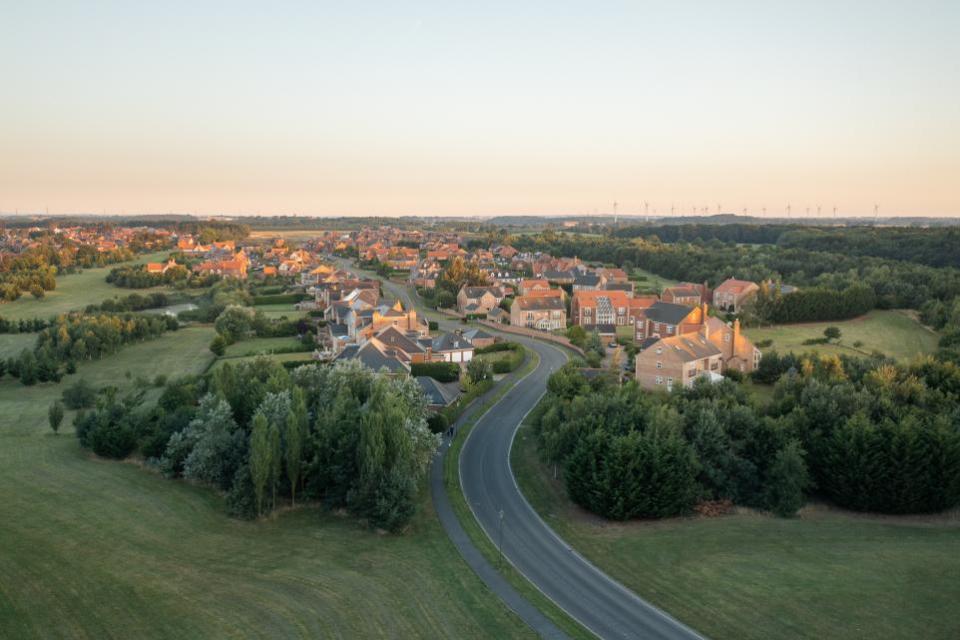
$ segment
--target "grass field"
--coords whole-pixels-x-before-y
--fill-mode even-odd
[[[255,338],[238,342],[228,346],[225,351],[224,357],[229,358],[256,355],[262,353],[272,353],[277,350],[287,349],[300,347],[302,343],[295,337],[275,337],[273,338]]]
[[[35,343],[37,337],[37,333],[24,333],[20,334],[0,334],[0,358],[9,358],[17,355],[25,348],[32,348]]]
[[[62,275],[57,278],[57,289],[45,293],[44,298],[37,300],[27,293],[14,302],[0,303],[0,316],[15,320],[38,317],[44,318],[87,306],[117,296],[122,296],[135,292],[142,294],[165,289],[161,287],[148,289],[122,289],[106,282],[105,278],[112,269],[123,264],[138,264],[161,260],[167,257],[169,251],[162,251],[143,255],[132,261],[99,268],[86,269],[79,273]]]
[[[252,361],[259,357],[265,357],[278,362],[291,362],[295,361],[307,364],[313,361],[311,352],[294,352],[292,353],[254,355],[234,357],[221,357],[211,366],[211,371],[216,370],[226,364],[235,365],[247,361]]]
[[[261,312],[269,319],[278,319],[285,316],[289,319],[297,319],[307,316],[307,311],[296,310],[293,304],[267,304],[265,305],[257,305],[253,307],[256,311]]]
[[[80,362],[77,374],[64,376],[60,383],[43,383],[27,387],[8,375],[0,379],[0,434],[33,430],[36,425],[45,424],[48,405],[60,397],[65,388],[81,377],[95,387],[130,385],[139,375],[151,381],[159,374],[173,377],[180,375],[201,373],[209,367],[215,356],[207,348],[215,333],[212,327],[196,326],[169,332],[156,339],[124,347],[116,353],[99,360]],[[69,412],[64,424],[69,423],[72,417]]]
[[[424,491],[418,516],[404,535],[383,535],[370,531],[352,519],[313,508],[283,512],[266,522],[248,523],[227,518],[221,496],[212,490],[169,480],[136,464],[97,460],[80,450],[70,429],[71,411],[59,436],[51,435],[46,423],[46,407],[79,375],[96,385],[130,386],[135,377],[203,372],[214,358],[207,348],[215,332],[199,325],[127,348],[100,361],[81,364],[79,372],[59,383],[25,387],[6,377],[0,384],[0,577],[0,638],[394,637],[399,638],[532,638],[533,634],[488,591],[462,561],[432,513],[429,493]]]
[[[630,280],[634,282],[637,292],[648,291],[654,291],[658,292],[667,287],[677,284],[677,281],[658,276],[648,271],[635,267],[629,276]]]
[[[781,519],[746,512],[724,517],[677,519],[655,522],[612,523],[583,512],[568,500],[561,485],[538,459],[532,436],[526,426],[517,437],[511,459],[520,487],[535,509],[569,544],[627,587],[713,639],[826,638],[901,638],[950,639],[960,637],[960,580],[960,517],[956,514],[923,518],[898,518],[850,514],[824,506],[807,506],[796,519]]]
[[[888,310],[874,310],[863,316],[846,321],[784,325],[746,330],[745,334],[755,342],[769,339],[773,341],[770,348],[780,353],[813,351],[829,354],[866,355],[875,350],[903,361],[908,361],[918,355],[931,353],[936,350],[939,336],[922,325],[904,311]],[[829,326],[835,326],[841,329],[842,335],[838,344],[822,345],[803,345],[803,340],[823,337],[823,330]],[[861,341],[863,346],[853,347],[856,341]]]

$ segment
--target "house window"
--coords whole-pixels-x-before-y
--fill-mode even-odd
[[[724,335],[724,341],[729,343],[731,339],[731,335],[728,333]]]
[[[662,376],[656,376],[655,382],[657,385],[661,385],[663,383],[663,379]]]
[[[673,378],[672,377],[668,377],[666,380],[667,384],[668,387],[672,386],[673,382]]]
[[[662,347],[658,347],[656,350],[656,354],[658,354],[658,355],[662,353]]]
[[[662,363],[661,361],[657,361],[656,364],[656,368],[658,369],[662,369]]]
[[[667,327],[667,332],[668,334],[672,334],[674,331],[674,327],[669,325]]]

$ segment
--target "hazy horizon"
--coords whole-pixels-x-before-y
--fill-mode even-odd
[[[840,217],[899,216],[960,216],[960,81],[959,5],[946,2],[819,2],[782,6],[760,3],[531,2],[458,6],[437,2],[322,5],[295,3],[280,8],[254,3],[132,5],[121,1],[84,4],[40,0],[8,7],[0,31],[0,64],[6,97],[0,103],[0,212],[65,214],[156,215],[169,212],[194,215],[413,216],[610,215],[615,200],[621,215],[711,215],[722,212],[781,218],[790,203],[794,219],[832,218],[835,205]]]

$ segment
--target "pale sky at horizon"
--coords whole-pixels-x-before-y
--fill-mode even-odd
[[[658,213],[724,210],[781,216],[790,202],[795,217],[822,205],[822,215],[870,215],[878,202],[881,215],[960,215],[960,3],[956,2],[484,2],[163,2],[33,2],[5,3],[0,22],[0,212],[249,214],[402,215],[580,214],[609,211],[615,199],[621,213]]]

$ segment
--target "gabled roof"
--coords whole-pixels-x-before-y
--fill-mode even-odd
[[[463,332],[464,337],[472,342],[478,339],[492,339],[495,337],[479,328],[473,328],[475,329],[470,329]]]
[[[646,311],[646,317],[655,322],[660,322],[672,325],[677,325],[694,309],[689,306],[659,301],[650,306]]]
[[[503,297],[503,290],[498,286],[493,285],[491,286],[464,286],[463,289],[464,294],[469,298],[479,298],[489,291],[494,297],[501,298]]]
[[[416,376],[415,379],[423,391],[429,405],[436,406],[448,406],[457,396],[449,390],[442,384],[430,377],[426,376]]]
[[[537,297],[521,296],[514,299],[513,305],[520,310],[565,310],[565,304],[557,297]]]
[[[714,291],[714,293],[729,293],[738,294],[749,288],[758,286],[756,284],[750,281],[740,280],[730,278],[719,285]]]
[[[574,278],[574,285],[585,286],[598,286],[600,282],[600,277],[593,273],[580,273],[578,271]]]
[[[656,355],[656,349],[661,348],[666,352],[678,354],[684,363],[710,357],[721,355],[721,350],[698,333],[692,333],[684,335],[663,338],[652,345],[653,349],[647,348],[639,353]]]
[[[433,351],[440,352],[466,350],[471,350],[474,348],[470,340],[459,334],[453,333],[447,333],[438,337],[433,340]]]
[[[407,354],[424,353],[425,349],[415,340],[405,335],[393,326],[389,326],[376,334],[375,338],[386,346],[402,351]]]
[[[410,367],[395,356],[385,354],[372,342],[368,342],[355,350],[345,348],[337,358],[338,360],[354,358],[360,361],[363,365],[376,371],[385,368],[392,373],[410,372]]]

